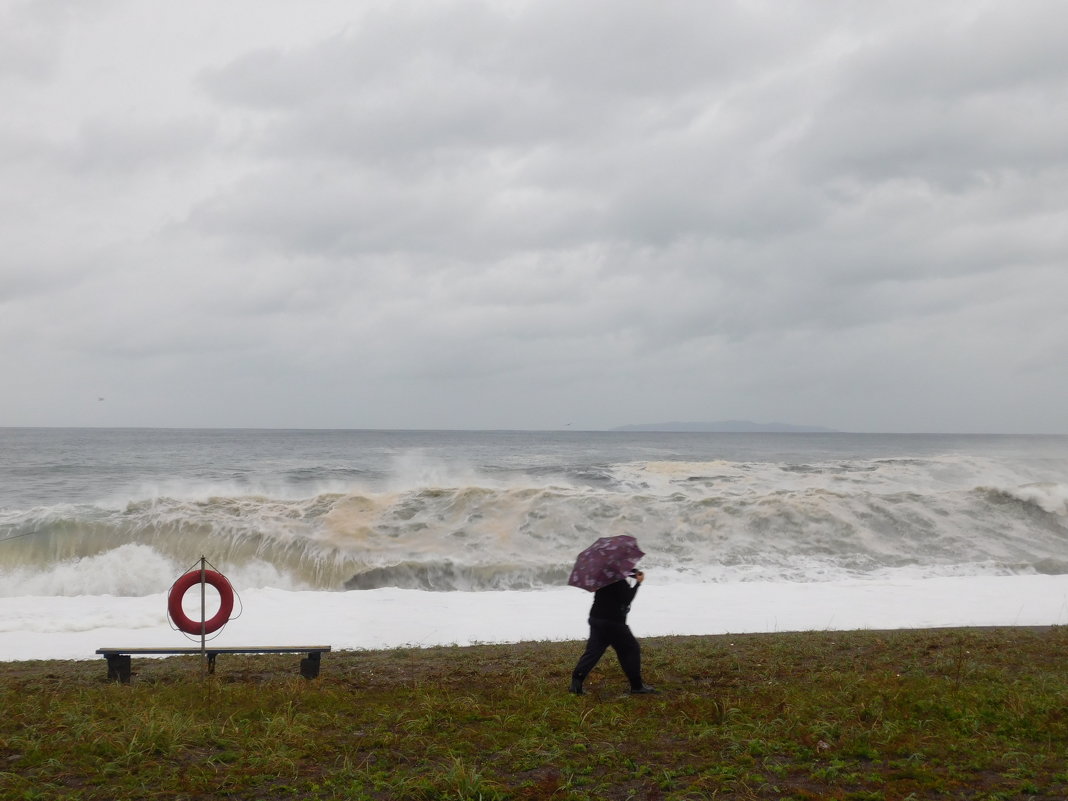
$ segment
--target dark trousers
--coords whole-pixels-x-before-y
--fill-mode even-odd
[[[625,623],[594,618],[589,618],[590,634],[585,651],[579,659],[572,675],[573,680],[582,683],[610,645],[614,649],[620,664],[633,689],[642,688],[641,661],[640,645]]]

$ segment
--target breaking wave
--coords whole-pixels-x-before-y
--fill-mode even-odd
[[[298,479],[309,495],[175,492],[115,502],[67,504],[0,511],[0,595],[144,595],[158,591],[203,553],[239,587],[334,590],[397,587],[431,590],[536,589],[565,583],[576,553],[601,535],[631,534],[647,553],[643,566],[674,582],[764,581],[806,582],[904,575],[912,577],[1068,573],[1068,484],[1029,481],[1000,465],[976,459],[949,458],[855,459],[808,464],[727,461],[637,461],[564,470],[538,466],[489,476],[422,471],[417,480],[359,487],[356,475],[302,473]]]

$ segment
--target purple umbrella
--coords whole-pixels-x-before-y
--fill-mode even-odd
[[[599,538],[595,543],[580,553],[570,576],[568,584],[591,592],[625,578],[633,569],[644,553],[639,548],[635,537],[627,535]]]

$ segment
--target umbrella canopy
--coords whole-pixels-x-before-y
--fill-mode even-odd
[[[633,569],[644,553],[639,548],[635,537],[627,535],[599,538],[595,543],[580,553],[570,576],[568,584],[591,592],[625,578]]]

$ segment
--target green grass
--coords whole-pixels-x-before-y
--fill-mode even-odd
[[[645,678],[663,691],[656,696],[631,696],[610,652],[587,682],[588,695],[576,697],[565,691],[582,643],[535,643],[325,654],[319,680],[300,679],[297,656],[219,656],[216,675],[206,677],[197,658],[135,659],[132,685],[109,684],[104,661],[0,663],[0,799],[26,799],[766,799],[868,801],[919,799],[1062,799],[1068,797],[1068,632],[1060,627],[876,632],[830,632],[644,639]]]

